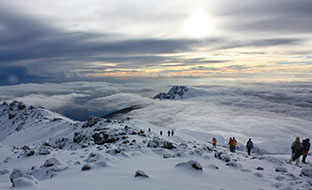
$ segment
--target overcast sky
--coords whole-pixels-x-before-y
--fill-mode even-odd
[[[312,81],[312,0],[295,1],[291,0],[213,0],[207,1],[195,0],[191,1],[183,0],[158,1],[140,0],[65,0],[22,0],[18,1],[6,0],[0,0],[0,85],[15,84],[29,82],[57,82],[83,80],[98,80],[127,79],[170,77],[237,80],[245,79],[257,81]]]

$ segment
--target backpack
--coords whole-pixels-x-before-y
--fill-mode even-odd
[[[253,143],[250,141],[248,141],[247,146],[248,148],[252,148],[253,147]]]
[[[237,143],[236,139],[233,139],[233,146],[235,147]]]

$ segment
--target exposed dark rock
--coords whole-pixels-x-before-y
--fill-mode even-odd
[[[137,170],[135,173],[135,177],[140,177],[149,178],[149,177],[145,172],[141,170]]]
[[[94,126],[97,122],[101,120],[102,119],[94,116],[89,116],[87,121],[86,121],[82,127],[82,128],[86,128]]]
[[[168,149],[172,150],[170,149],[174,149],[177,147],[173,145],[173,143],[166,141],[163,140],[158,138],[154,138],[154,139],[149,141],[147,145],[147,147],[156,148],[163,148]]]
[[[264,170],[264,168],[262,167],[257,167],[256,170]]]
[[[13,119],[16,115],[14,114],[9,114],[9,119]]]
[[[103,132],[98,132],[100,133],[94,133],[92,136],[94,140],[94,143],[100,145],[107,143],[113,143],[119,140],[119,138],[112,135],[107,134]]]
[[[92,167],[88,164],[86,164],[80,169],[83,171],[90,170],[91,168]]]
[[[166,99],[183,99],[185,94],[189,91],[189,88],[188,88],[184,86],[174,86],[167,92],[169,93],[159,93],[158,95],[154,96],[154,99],[161,99],[159,100]]]

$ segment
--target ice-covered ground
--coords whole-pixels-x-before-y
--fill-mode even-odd
[[[134,119],[120,120],[110,120],[93,117],[84,122],[75,122],[41,108],[32,108],[16,102],[9,105],[2,105],[5,111],[6,119],[2,114],[2,122],[1,129],[11,127],[20,130],[11,131],[0,142],[0,189],[11,189],[14,183],[15,188],[28,189],[85,189],[89,188],[96,189],[167,189],[214,189],[218,190],[225,189],[237,190],[246,189],[312,189],[312,164],[308,156],[308,164],[300,164],[299,167],[285,162],[290,158],[290,154],[276,155],[267,155],[257,149],[249,157],[244,148],[244,143],[240,144],[236,153],[229,153],[225,137],[217,135],[218,144],[217,148],[213,149],[210,142],[213,134],[185,129],[175,130],[175,135],[167,137],[167,126],[156,126],[146,121]],[[15,125],[20,119],[24,120],[22,127]],[[149,177],[135,177],[137,174],[145,174]],[[50,133],[34,133],[42,129]],[[16,114],[13,116],[9,120],[9,114]],[[30,113],[23,117],[21,113]],[[159,135],[159,131],[163,131],[164,135]],[[23,141],[24,137],[28,141]]]

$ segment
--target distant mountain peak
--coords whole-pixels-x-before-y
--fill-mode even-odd
[[[169,99],[173,100],[180,99],[184,99],[185,97],[185,96],[189,90],[189,88],[185,86],[174,86],[166,93],[160,93],[155,96],[154,99],[161,99],[159,100],[165,99]]]

